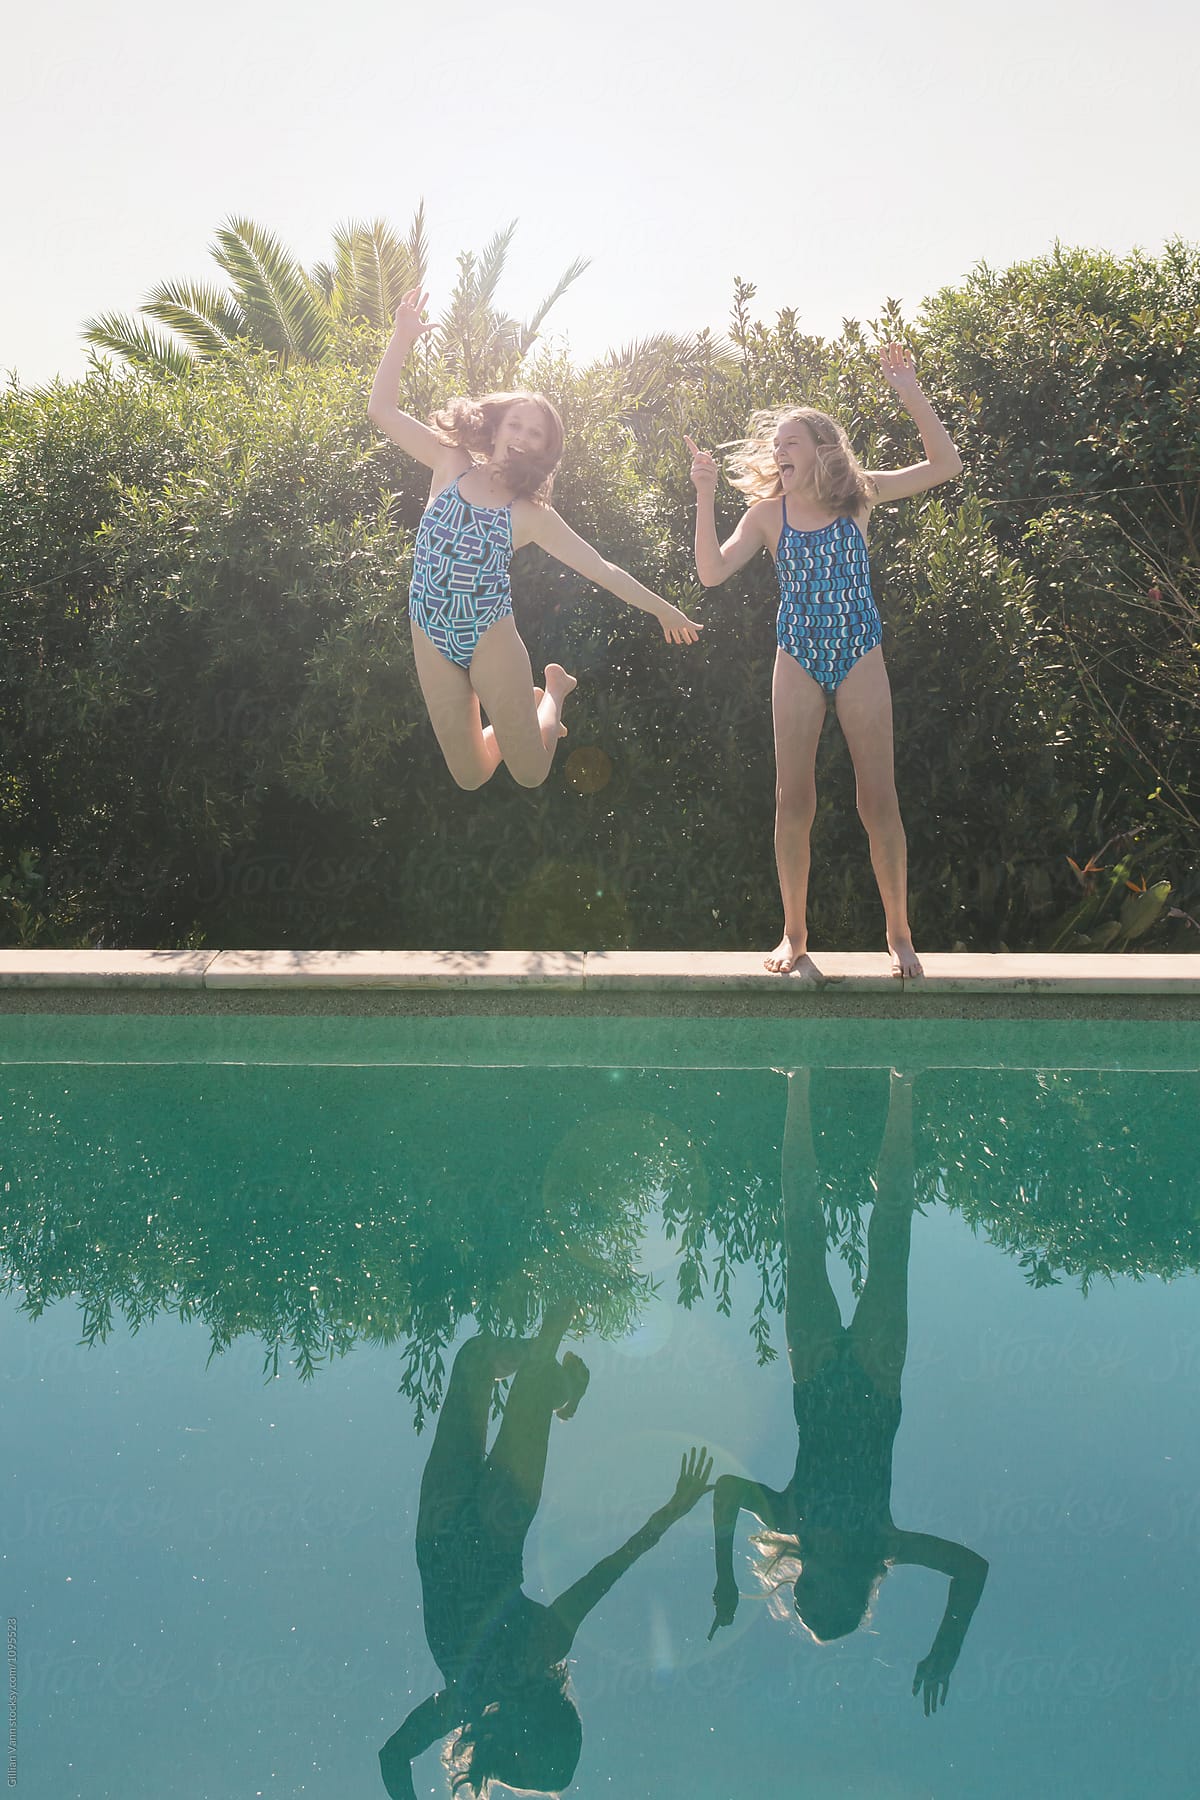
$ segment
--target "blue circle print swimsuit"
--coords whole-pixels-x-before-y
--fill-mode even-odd
[[[800,530],[789,525],[783,498],[783,521],[775,559],[780,591],[777,631],[778,644],[829,694],[833,694],[862,657],[882,642],[881,620],[871,590],[867,548],[861,529],[847,514],[816,530]]]
[[[511,507],[477,507],[463,498],[459,491],[460,477],[434,497],[422,515],[416,535],[408,608],[410,620],[429,637],[443,656],[468,670],[479,639],[490,626],[512,613],[509,568],[513,552]]]

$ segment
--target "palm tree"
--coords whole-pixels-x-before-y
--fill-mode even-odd
[[[575,259],[529,319],[523,323],[498,311],[493,302],[516,226],[515,221],[494,235],[480,256],[464,252],[458,257],[458,278],[447,309],[439,323],[439,347],[441,355],[466,392],[475,393],[491,387],[511,385],[516,369],[535,341],[549,311],[588,266],[588,259]]]
[[[334,257],[308,271],[275,235],[246,218],[232,217],[218,230],[211,254],[232,284],[229,289],[184,282],[166,282],[154,289],[140,308],[142,318],[107,313],[84,323],[84,340],[139,367],[175,374],[230,353],[239,342],[268,351],[280,363],[325,361],[336,355],[339,328],[356,324],[386,331],[404,292],[424,285],[429,260],[423,202],[402,239],[382,220],[343,223],[334,233]],[[480,257],[460,255],[458,281],[439,329],[441,354],[469,388],[511,375],[536,338],[546,314],[587,265],[579,259],[570,266],[530,320],[522,323],[496,311],[495,294],[516,223],[495,235]]]
[[[704,392],[717,376],[731,377],[737,366],[730,343],[705,329],[695,334],[656,333],[613,351],[593,367],[613,382],[617,415],[639,441],[646,441],[663,422],[672,422],[681,430],[686,426],[694,394]]]
[[[280,361],[320,362],[328,352],[333,310],[319,284],[275,236],[249,219],[233,217],[218,230],[211,254],[230,280],[232,291],[186,282],[166,282],[155,288],[142,304],[142,315],[176,334],[172,339],[128,315],[108,314],[86,322],[83,334],[88,343],[112,351],[134,365],[165,371],[185,372],[195,360],[209,361],[229,352],[240,339],[272,352]]]
[[[401,296],[415,286],[424,287],[429,257],[423,202],[415,212],[406,238],[400,239],[382,219],[366,223],[352,221],[337,228],[334,234],[335,255],[333,263],[319,263],[312,272],[312,280],[334,320],[357,320],[381,330],[389,330]]]

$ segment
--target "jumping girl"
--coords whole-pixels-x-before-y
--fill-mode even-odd
[[[891,1514],[893,1446],[901,1415],[901,1379],[908,1346],[907,1281],[913,1211],[912,1078],[893,1070],[868,1240],[868,1275],[851,1324],[844,1328],[826,1265],[827,1240],[809,1106],[809,1070],[790,1073],[782,1165],[785,1261],[785,1325],[798,1444],[793,1476],[781,1491],[741,1477],[721,1476],[713,1489],[716,1574],[713,1633],[732,1622],[740,1598],[733,1567],[733,1540],[740,1510],[748,1510],[764,1527],[752,1539],[762,1558],[757,1573],[782,1614],[782,1589],[791,1584],[794,1611],[816,1643],[827,1643],[864,1624],[880,1584],[892,1566],[914,1563],[949,1578],[945,1610],[928,1653],[917,1666],[911,1692],[922,1697],[926,1716],[941,1706],[989,1571],[984,1557],[956,1542],[895,1527]]]
[[[512,616],[508,566],[515,551],[534,542],[572,570],[657,619],[668,642],[693,644],[702,628],[601,555],[570,529],[548,503],[553,477],[562,455],[563,427],[556,409],[541,395],[524,392],[490,394],[479,400],[458,399],[433,417],[432,428],[400,410],[396,403],[400,371],[418,338],[434,328],[420,319],[428,296],[412,289],[396,313],[393,337],[376,373],[368,409],[369,419],[400,448],[433,471],[428,504],[417,529],[409,607],[416,667],[428,714],[449,771],[459,787],[473,790],[489,780],[502,760],[520,786],[536,787],[546,780],[561,735],[561,708],[577,681],[558,664],[547,665],[544,690],[534,687],[529,656]],[[481,705],[490,722],[482,726]]]
[[[900,471],[863,471],[842,428],[825,414],[805,406],[754,413],[747,439],[730,463],[731,482],[750,497],[748,509],[725,544],[718,542],[713,505],[719,470],[712,456],[685,438],[693,457],[690,476],[697,491],[696,567],[705,586],[718,586],[764,548],[774,559],[780,592],[772,695],[777,769],[775,848],[784,912],[783,939],[765,959],[767,970],[813,980],[821,978],[807,951],[807,899],[811,829],[816,810],[815,759],[831,696],[856,770],[858,812],[868,833],[872,865],[882,899],[893,975],[921,976],[908,922],[906,844],[895,788],[891,692],[881,646],[881,623],[871,589],[866,544],[867,521],[874,506],[919,494],[960,474],[962,465],[951,439],[919,386],[910,353],[894,343],[880,352],[882,371],[919,429],[927,460]]]
[[[684,1455],[673,1494],[628,1541],[548,1605],[533,1602],[523,1591],[523,1545],[540,1503],[552,1417],[571,1418],[589,1382],[586,1367],[572,1351],[558,1358],[558,1346],[575,1313],[569,1305],[548,1314],[539,1335],[529,1340],[477,1335],[458,1351],[421,1486],[416,1537],[426,1638],[447,1685],[419,1704],[379,1752],[384,1785],[393,1800],[415,1800],[411,1762],[440,1737],[450,1737],[442,1756],[455,1795],[483,1796],[494,1780],[521,1793],[557,1791],[571,1782],[580,1754],[583,1727],[570,1693],[567,1659],[579,1626],[617,1580],[710,1490],[711,1459],[703,1448]],[[515,1376],[493,1446],[487,1449],[488,1422],[497,1380]]]

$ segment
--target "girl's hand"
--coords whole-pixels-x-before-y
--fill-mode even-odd
[[[890,343],[881,347],[879,353],[881,369],[886,379],[902,400],[921,392],[912,355],[906,346],[896,343]]]
[[[689,437],[685,436],[684,441],[692,453],[691,480],[699,495],[714,495],[717,487],[719,472],[716,462],[709,452],[701,450]]]
[[[913,1697],[922,1694],[925,1717],[929,1716],[945,1705],[950,1678],[957,1659],[957,1653],[952,1654],[939,1649],[935,1641],[933,1648],[917,1667],[914,1677],[912,1689]]]
[[[421,315],[428,301],[428,294],[415,287],[403,295],[394,318],[394,329],[396,334],[407,338],[413,342],[435,329],[433,324],[422,321]]]
[[[693,621],[679,609],[665,601],[660,601],[654,615],[658,620],[662,628],[664,636],[670,643],[691,644],[697,641],[703,626]]]
[[[711,1488],[709,1480],[713,1467],[713,1460],[705,1447],[693,1448],[681,1458],[680,1472],[674,1492],[668,1504],[668,1510],[677,1518],[684,1517]]]
[[[737,1608],[740,1596],[736,1583],[733,1579],[719,1578],[713,1593],[715,1616],[707,1638],[710,1642],[717,1631],[732,1624]]]

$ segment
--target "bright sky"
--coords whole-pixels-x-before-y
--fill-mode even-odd
[[[529,312],[576,254],[593,263],[551,317],[580,359],[653,332],[725,325],[735,273],[757,283],[760,316],[792,304],[810,330],[836,330],[843,315],[870,318],[889,294],[912,306],[983,259],[998,266],[1063,243],[1157,250],[1168,237],[1200,238],[1199,11],[1187,0],[1022,0],[996,9],[950,0],[674,4],[643,0],[462,0],[449,4],[375,0],[209,0],[207,7],[44,0],[6,26],[2,223],[8,270],[0,295],[0,364],[29,384],[82,373],[81,321],[106,310],[131,311],[158,280],[217,278],[207,250],[218,223],[238,212],[275,231],[308,265],[327,256],[337,222],[383,215],[402,231],[423,195],[432,232],[434,308],[450,286],[455,256],[515,217],[521,223],[499,300],[517,316]]]

